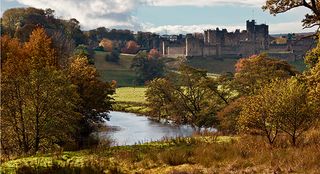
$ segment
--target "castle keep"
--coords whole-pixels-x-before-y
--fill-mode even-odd
[[[202,57],[231,58],[250,57],[248,56],[265,52],[273,56],[290,60],[301,59],[308,48],[304,48],[307,44],[304,42],[310,43],[310,40],[301,42],[297,42],[291,38],[284,44],[273,43],[274,38],[269,35],[269,26],[265,24],[256,25],[255,20],[249,21],[246,21],[246,30],[241,31],[237,30],[234,32],[229,32],[225,29],[206,30],[204,33],[198,33],[175,36],[165,36],[161,38],[160,50],[164,56],[171,57]]]

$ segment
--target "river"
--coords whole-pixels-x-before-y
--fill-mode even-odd
[[[169,138],[180,136],[191,136],[194,130],[189,126],[174,126],[170,124],[165,124],[153,121],[144,116],[139,116],[133,113],[129,113],[113,111],[109,113],[110,117],[110,121],[106,121],[106,125],[115,129],[111,131],[101,132],[99,134],[100,138],[104,138],[109,137],[114,140],[115,144],[113,144],[119,146],[126,145],[133,145],[139,143],[154,141],[163,139],[164,137]]]

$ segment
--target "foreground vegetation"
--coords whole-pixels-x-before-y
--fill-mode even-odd
[[[317,173],[320,166],[318,159],[320,158],[319,143],[319,135],[314,135],[305,139],[301,146],[295,148],[289,147],[285,140],[283,144],[278,144],[278,147],[271,148],[261,140],[261,137],[252,137],[232,138],[209,135],[205,136],[196,136],[192,138],[182,138],[138,145],[117,147],[109,147],[101,146],[93,149],[76,152],[66,152],[58,151],[51,154],[41,155],[13,160],[2,164],[1,171],[5,173],[21,173],[25,172],[34,173],[124,173],[157,173],[161,174],[178,173],[194,174],[203,173],[280,173]]]

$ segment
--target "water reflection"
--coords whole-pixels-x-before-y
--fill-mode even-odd
[[[107,121],[106,124],[111,127],[116,128],[114,131],[104,132],[100,132],[100,137],[111,137],[115,141],[116,145],[132,145],[138,143],[153,141],[160,140],[165,137],[170,138],[170,137],[185,136],[191,136],[194,130],[189,126],[173,126],[169,124],[164,124],[160,123],[150,120],[146,117],[142,116],[138,116],[132,113],[116,112],[110,112],[110,117],[111,115],[110,121]]]

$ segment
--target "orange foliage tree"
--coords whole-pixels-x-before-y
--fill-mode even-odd
[[[79,55],[72,58],[68,69],[68,73],[70,81],[76,86],[80,99],[77,109],[83,116],[79,121],[79,130],[77,131],[76,140],[79,146],[83,147],[88,139],[90,134],[95,130],[95,124],[103,120],[103,118],[108,119],[107,111],[111,110],[112,98],[110,97],[115,91],[115,83],[102,82],[99,78],[99,76],[94,66],[90,65],[86,57],[80,56]]]
[[[160,55],[159,51],[155,48],[154,48],[152,49],[151,49],[148,55],[148,58],[159,58],[160,56]]]
[[[101,40],[99,44],[99,46],[103,47],[105,51],[110,52],[113,50],[113,42],[110,40],[105,38]]]
[[[134,41],[130,40],[132,41],[128,41],[126,44],[126,45],[122,50],[123,53],[132,54],[138,53],[136,52],[140,49],[139,48],[138,44]]]

